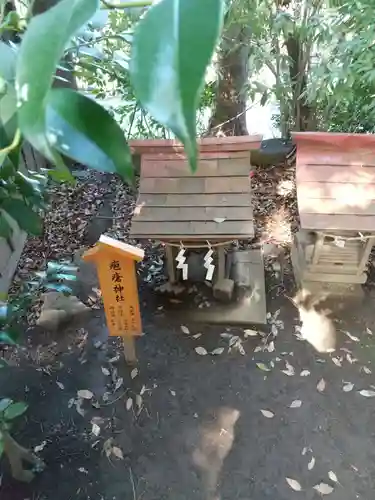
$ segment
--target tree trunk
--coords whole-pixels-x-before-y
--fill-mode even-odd
[[[246,123],[247,93],[249,49],[248,38],[246,29],[238,25],[232,25],[224,37],[218,56],[218,75],[216,101],[214,110],[209,125],[208,135],[215,135],[219,133],[229,136],[244,135],[248,134]],[[228,45],[228,39],[234,42]]]
[[[316,111],[313,105],[309,104],[304,96],[307,86],[307,69],[308,65],[306,60],[309,56],[309,54],[305,53],[303,45],[299,38],[295,33],[286,40],[286,44],[288,55],[290,59],[289,71],[292,86],[293,98],[293,108],[294,130],[299,131],[316,130],[317,126],[316,119]]]

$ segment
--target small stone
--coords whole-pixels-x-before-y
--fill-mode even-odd
[[[217,281],[213,287],[213,292],[214,298],[220,301],[225,302],[229,302],[231,299],[233,294],[234,288],[234,282],[232,279],[226,278],[218,281]]]
[[[51,291],[42,295],[43,303],[40,316],[37,322],[37,325],[50,330],[55,330],[62,324],[77,316],[90,311],[91,309],[84,304],[75,296],[67,296],[60,292]]]

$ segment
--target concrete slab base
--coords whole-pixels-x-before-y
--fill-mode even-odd
[[[194,310],[189,315],[189,320],[208,323],[219,324],[245,325],[260,324],[266,324],[266,303],[265,280],[263,259],[260,250],[250,250],[246,251],[233,252],[232,261],[231,278],[235,281],[237,288],[239,299],[236,303],[227,305],[223,304],[219,306],[215,305],[211,307],[200,310]]]
[[[330,283],[326,282],[302,280],[300,284],[302,288],[306,289],[310,291],[314,294],[327,293],[333,297],[356,299],[363,299],[365,295],[363,288],[360,284],[353,284],[332,282]]]

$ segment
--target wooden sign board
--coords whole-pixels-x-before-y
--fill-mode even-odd
[[[144,251],[138,247],[132,246],[106,236],[101,236],[96,246],[89,250],[83,254],[83,260],[87,261],[91,261],[96,264],[103,300],[108,329],[111,336],[132,337],[142,334],[142,329],[135,263],[142,260],[144,256]]]

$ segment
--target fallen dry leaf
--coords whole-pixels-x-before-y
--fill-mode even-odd
[[[349,353],[347,353],[346,356],[347,361],[351,364],[353,364],[357,362],[358,360],[357,358],[353,358],[353,356]]]
[[[269,367],[263,363],[259,362],[260,363],[256,363],[256,366],[261,370],[267,372],[271,371]]]
[[[349,333],[351,332],[345,331],[344,332],[352,341],[359,342],[360,340],[359,338],[351,334]]]
[[[138,368],[135,368],[131,371],[130,376],[131,374],[131,379],[134,379],[138,374]]]
[[[210,353],[213,355],[220,355],[224,352],[224,348],[220,347],[215,349]]]
[[[336,475],[333,471],[329,471],[328,473],[328,477],[332,480],[330,481],[337,482],[338,482],[338,479]]]
[[[370,374],[372,373],[371,369],[366,366],[363,366],[362,370],[363,368],[363,370],[366,374]]]
[[[47,444],[46,440],[45,442],[44,440],[41,444],[34,447],[34,452],[37,453],[43,451],[43,450]]]
[[[262,409],[260,410],[263,415],[264,417],[265,415],[265,417],[270,419],[274,417],[274,413],[268,410],[264,410]]]
[[[244,336],[245,338],[249,337],[253,337],[258,336],[258,331],[250,329],[245,329],[244,332]]]
[[[109,376],[110,374],[109,370],[107,368],[103,367],[101,367],[101,369],[102,373],[106,376]]]
[[[130,397],[129,397],[126,402],[126,408],[128,411],[132,408],[133,404],[133,399]]]
[[[141,408],[143,403],[143,399],[141,395],[139,394],[137,394],[135,398],[135,401],[136,405],[139,409]]]
[[[84,417],[85,413],[85,412],[82,407],[82,404],[84,400],[82,398],[78,398],[78,399],[74,401],[74,402],[76,409],[77,413],[83,417]]]
[[[313,456],[308,464],[307,468],[309,469],[307,470],[312,470],[314,468],[315,464],[315,459]]]
[[[341,360],[338,358],[334,357],[330,358],[332,359],[332,361],[336,366],[341,367],[342,365]]]
[[[203,347],[201,346],[199,346],[195,348],[195,352],[199,355],[203,356],[208,354],[207,350]]]
[[[367,327],[366,329],[366,333],[369,335],[373,335],[373,333],[370,328]]]
[[[371,390],[363,390],[359,391],[359,394],[365,397],[371,398],[369,397],[375,397],[375,391]]]
[[[123,378],[121,377],[117,379],[115,386],[115,391],[117,391],[123,384]]]
[[[92,426],[92,432],[95,436],[99,436],[100,432],[100,428],[95,422]]]
[[[287,477],[285,478],[287,482],[291,489],[292,489],[295,491],[301,491],[302,489],[301,485],[300,484],[297,480],[290,478]]]
[[[274,341],[271,341],[268,345],[268,352],[270,352],[270,353],[275,351],[275,346]]]
[[[308,450],[307,446],[306,448],[305,446],[302,450],[301,454],[304,456],[304,454],[305,456]]]
[[[293,366],[287,361],[285,363],[286,368],[285,370],[281,370],[283,373],[289,376],[294,376],[295,374],[295,370]]]
[[[103,449],[108,459],[112,452],[112,448],[113,438],[108,438],[103,444]]]
[[[89,400],[93,398],[93,393],[90,391],[86,389],[84,389],[77,391],[77,393],[78,397],[84,399]]]
[[[317,390],[320,392],[323,392],[324,391],[326,387],[326,383],[324,379],[323,378],[318,382],[317,386]]]
[[[175,397],[176,396],[176,392],[175,391],[170,389],[169,391],[171,395]]]
[[[203,335],[200,333],[198,333],[194,335],[193,334],[192,338],[197,339],[201,337]]]
[[[111,451],[114,456],[122,460],[124,459],[122,450],[118,447],[114,446]]]
[[[303,370],[302,372],[301,370],[300,376],[305,377],[310,375],[310,371],[308,370]]]
[[[189,328],[183,325],[181,325],[181,327],[180,327],[182,332],[187,335],[191,334],[190,333],[190,332]]]
[[[348,383],[343,386],[343,391],[345,392],[349,392],[353,390],[354,386],[354,384],[352,383]]]
[[[64,390],[65,387],[64,386],[61,382],[57,381],[56,382],[57,386],[62,390]]]
[[[220,336],[221,337],[225,339],[231,340],[234,336],[232,334],[225,332],[223,333],[221,333]]]
[[[326,495],[331,494],[334,490],[334,488],[327,484],[322,482],[318,484],[313,487],[316,491],[322,495]]]
[[[300,400],[295,400],[291,403],[290,408],[300,408],[302,405],[302,401]]]

